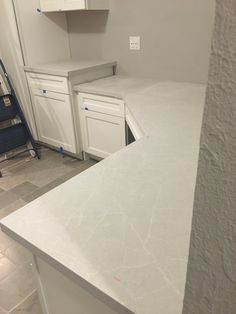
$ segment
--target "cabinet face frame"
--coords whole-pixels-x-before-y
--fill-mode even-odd
[[[106,97],[83,93],[79,93],[77,97],[77,102],[82,132],[83,146],[83,151],[90,154],[101,158],[105,158],[109,156],[113,153],[124,147],[126,143],[125,130],[125,125],[124,110],[117,110],[117,115],[110,115],[115,112],[108,107],[110,102],[111,107],[115,104],[119,107],[124,108],[124,103],[122,100],[109,97]],[[89,122],[90,121],[97,123],[97,127],[99,127],[98,134],[102,132],[102,128],[104,127],[104,131],[109,130],[110,132],[108,136],[110,139],[104,136],[104,143],[102,146],[100,138],[98,138],[98,146],[92,144],[92,142],[96,142],[96,135],[94,130],[92,130],[92,135],[90,127]],[[92,99],[96,102],[94,106],[92,104],[91,109],[87,110],[86,109],[88,99]],[[112,137],[117,139],[117,148],[112,141]],[[120,112],[124,112],[121,116]],[[113,124],[114,128],[111,128]]]

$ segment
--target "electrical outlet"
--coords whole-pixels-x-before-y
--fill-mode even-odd
[[[130,36],[129,38],[129,42],[130,50],[140,50],[141,45],[140,42],[140,36]]]

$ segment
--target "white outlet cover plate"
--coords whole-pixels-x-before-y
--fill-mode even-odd
[[[141,48],[141,43],[140,36],[130,36],[129,39],[130,50],[140,50]]]

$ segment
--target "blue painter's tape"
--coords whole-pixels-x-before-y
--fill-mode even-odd
[[[63,147],[61,147],[60,146],[59,151],[62,155],[64,155],[64,151]]]

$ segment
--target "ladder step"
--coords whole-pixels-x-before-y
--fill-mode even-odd
[[[15,101],[12,95],[6,95],[0,97],[0,122],[3,122],[7,120],[13,119],[16,117],[17,113]]]
[[[0,58],[0,154],[6,153],[17,148],[26,144],[30,144],[36,156],[40,158],[37,147],[32,135],[25,117],[18,100],[12,84],[7,73],[3,63]],[[6,127],[6,121],[10,121],[16,125],[10,126],[7,125]]]
[[[22,123],[20,123],[4,129],[0,129],[0,154],[5,153],[24,145],[27,144],[28,140],[29,140],[27,131],[25,127]]]

